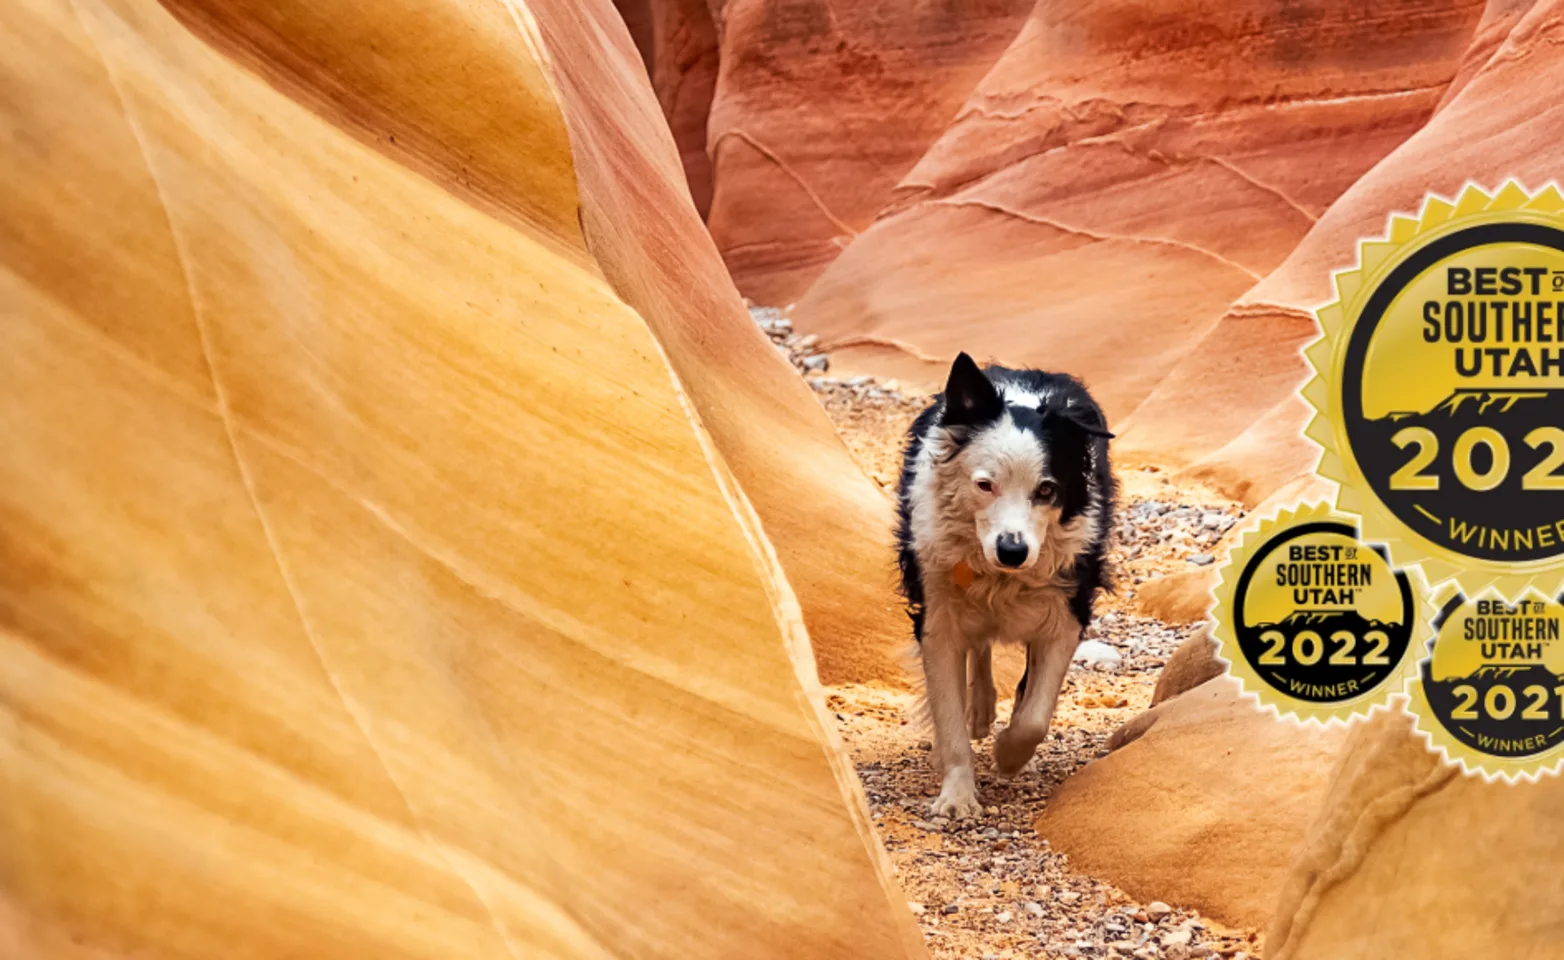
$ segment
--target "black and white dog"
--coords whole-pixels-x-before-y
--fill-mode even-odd
[[[963,352],[952,365],[945,390],[910,428],[899,487],[899,558],[904,591],[920,648],[935,736],[934,761],[944,780],[932,813],[963,818],[978,815],[971,743],[986,736],[995,720],[996,696],[991,667],[991,646],[995,641],[1025,644],[1028,658],[1010,723],[996,736],[995,766],[1003,777],[1020,773],[1046,736],[1065,675],[1106,575],[1104,556],[1114,499],[1105,417],[1082,384],[1066,375],[991,366],[985,371]]]

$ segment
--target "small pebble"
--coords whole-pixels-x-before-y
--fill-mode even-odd
[[[955,904],[946,904],[941,909],[941,913],[944,915],[953,915],[959,912],[959,906]]]
[[[1080,643],[1072,656],[1072,660],[1093,668],[1112,669],[1122,665],[1124,657],[1115,649],[1103,641],[1087,639]]]
[[[1190,563],[1199,566],[1204,566],[1212,564],[1215,559],[1213,555],[1201,553],[1189,556],[1186,560]]]
[[[1146,906],[1144,911],[1147,917],[1153,922],[1157,922],[1171,914],[1173,911],[1169,905],[1160,901],[1154,901]]]

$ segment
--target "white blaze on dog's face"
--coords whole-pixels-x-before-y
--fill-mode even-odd
[[[1041,553],[1051,525],[1057,523],[1059,511],[1055,504],[1056,483],[1048,471],[1047,457],[1035,434],[1019,426],[1007,413],[995,423],[979,429],[954,460],[970,479],[958,497],[964,500],[974,522],[978,541],[987,562],[1001,571],[1023,571],[1032,567]]]

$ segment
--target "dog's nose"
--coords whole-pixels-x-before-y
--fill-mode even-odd
[[[996,544],[996,557],[1001,565],[1012,568],[1020,567],[1026,561],[1029,551],[1028,546],[1019,534],[1007,533],[999,537]]]

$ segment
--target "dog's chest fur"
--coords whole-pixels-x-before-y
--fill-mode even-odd
[[[1055,627],[1073,617],[1070,604],[1076,587],[1072,581],[1045,585],[1029,584],[1007,574],[975,575],[970,585],[964,588],[952,584],[946,598],[960,620],[961,632],[974,647],[991,642],[1024,644],[1035,637],[1053,635]]]

